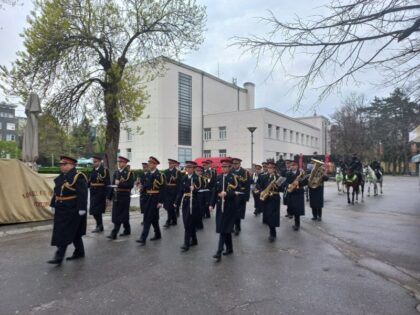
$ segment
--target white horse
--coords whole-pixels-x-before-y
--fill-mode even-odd
[[[342,192],[344,192],[344,188],[343,183],[344,178],[341,167],[337,166],[336,169],[336,180],[338,192],[340,194]]]
[[[378,180],[376,175],[373,169],[372,169],[369,164],[368,166],[364,167],[363,172],[366,180],[368,184],[367,196],[369,197],[370,195],[370,190],[372,184],[373,186],[374,192],[374,196],[377,196],[378,194],[378,189],[377,184]]]

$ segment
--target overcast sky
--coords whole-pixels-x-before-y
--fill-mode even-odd
[[[284,21],[291,20],[295,14],[306,16],[323,12],[315,7],[329,2],[324,0],[298,0],[294,1],[286,0],[197,0],[207,6],[207,30],[205,34],[205,41],[198,51],[195,51],[184,57],[181,61],[187,64],[203,70],[231,82],[232,78],[236,78],[239,86],[245,82],[250,81],[256,83],[256,107],[268,107],[293,117],[313,114],[313,105],[318,95],[318,91],[311,91],[306,94],[306,98],[298,112],[292,109],[297,97],[297,92],[292,89],[293,82],[285,76],[281,69],[277,69],[269,76],[271,68],[268,59],[257,66],[255,57],[248,54],[244,55],[235,47],[228,47],[232,36],[245,36],[251,34],[263,35],[267,28],[263,24],[259,23],[257,17],[267,16],[267,10],[271,10]],[[22,38],[19,36],[26,24],[26,17],[32,8],[31,1],[23,1],[23,6],[7,7],[0,11],[0,65],[9,65],[14,58],[17,51],[22,49]],[[363,80],[364,84],[344,87],[340,94],[334,94],[322,102],[316,110],[318,114],[329,116],[340,106],[341,100],[352,92],[366,95],[368,99],[378,96],[382,97],[388,95],[392,89],[386,88],[382,89],[374,88],[368,83],[381,81],[379,75],[373,71],[359,74],[359,79]],[[303,54],[289,59],[289,64],[298,71],[302,70],[307,60]],[[0,94],[0,100],[4,99]],[[19,115],[23,114],[21,109]]]

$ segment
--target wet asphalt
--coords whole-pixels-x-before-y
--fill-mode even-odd
[[[63,263],[59,268],[45,263],[54,254],[54,248],[49,245],[51,234],[49,223],[0,227],[0,297],[0,314],[266,314],[419,314],[415,307],[420,303],[420,190],[417,177],[384,177],[384,195],[364,197],[364,201],[349,206],[345,196],[338,193],[334,182],[326,183],[323,222],[313,222],[308,203],[301,231],[292,231],[292,220],[284,218],[285,206],[281,207],[282,217],[276,242],[268,243],[268,228],[261,223],[261,218],[253,215],[252,200],[248,205],[246,217],[242,224],[242,233],[234,238],[234,255],[223,257],[221,263],[215,263],[212,257],[217,246],[218,236],[215,232],[214,217],[204,221],[204,230],[198,232],[199,245],[184,253],[179,250],[183,239],[183,222],[162,232],[162,239],[140,247],[135,241],[141,232],[140,215],[134,212],[131,217],[132,236],[109,242],[105,237],[113,226],[106,215],[106,234],[88,234],[85,238],[86,257],[81,260]],[[160,223],[164,224],[166,216],[162,211]],[[93,229],[93,221],[89,220],[88,230]],[[137,206],[138,200],[133,199],[132,204]],[[73,253],[70,245],[67,255]]]

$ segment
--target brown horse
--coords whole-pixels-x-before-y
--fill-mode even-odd
[[[356,194],[356,202],[358,202],[358,196],[360,191],[359,188],[361,188],[361,196],[362,194],[361,200],[363,203],[364,187],[364,180],[362,175],[355,172],[350,168],[348,168],[346,174],[344,178],[344,182],[347,190],[348,203],[350,204],[350,203],[354,205],[354,198]],[[350,186],[352,189],[352,199],[350,202]]]

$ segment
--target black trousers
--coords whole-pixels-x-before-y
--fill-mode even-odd
[[[295,226],[300,227],[300,215],[295,215],[294,218],[295,222]]]
[[[74,253],[76,255],[83,255],[85,254],[83,241],[81,236],[78,236],[73,240],[73,244],[75,248]],[[55,254],[55,258],[61,260],[63,260],[64,257],[66,252],[67,246],[68,245],[63,245],[61,246],[57,246],[57,250]]]
[[[276,228],[274,227],[269,227],[270,232],[270,236],[276,237]]]
[[[197,238],[196,229],[194,226],[190,226],[192,227],[185,228],[184,239],[184,245],[188,247],[189,247],[191,242],[193,243],[197,243],[198,242]]]
[[[314,218],[321,218],[322,216],[322,208],[312,208],[312,213]]]
[[[161,237],[161,233],[159,225],[159,218],[150,220],[149,218],[145,217],[144,219],[144,223],[143,230],[141,234],[141,240],[146,240],[148,236],[150,229],[151,226],[153,226],[154,232],[156,237]]]
[[[127,221],[123,222],[124,233],[129,234],[131,233],[131,227],[128,219]],[[121,224],[114,224],[114,227],[111,233],[113,234],[111,235],[116,235],[118,234],[121,227]]]
[[[226,246],[226,250],[233,250],[233,246],[232,237],[231,233],[220,233],[219,240],[218,248],[217,252],[220,253],[223,251],[224,247],[225,244]]]
[[[94,214],[93,216],[96,222],[96,226],[99,227],[103,227],[103,220],[102,213],[98,213],[100,214]]]

